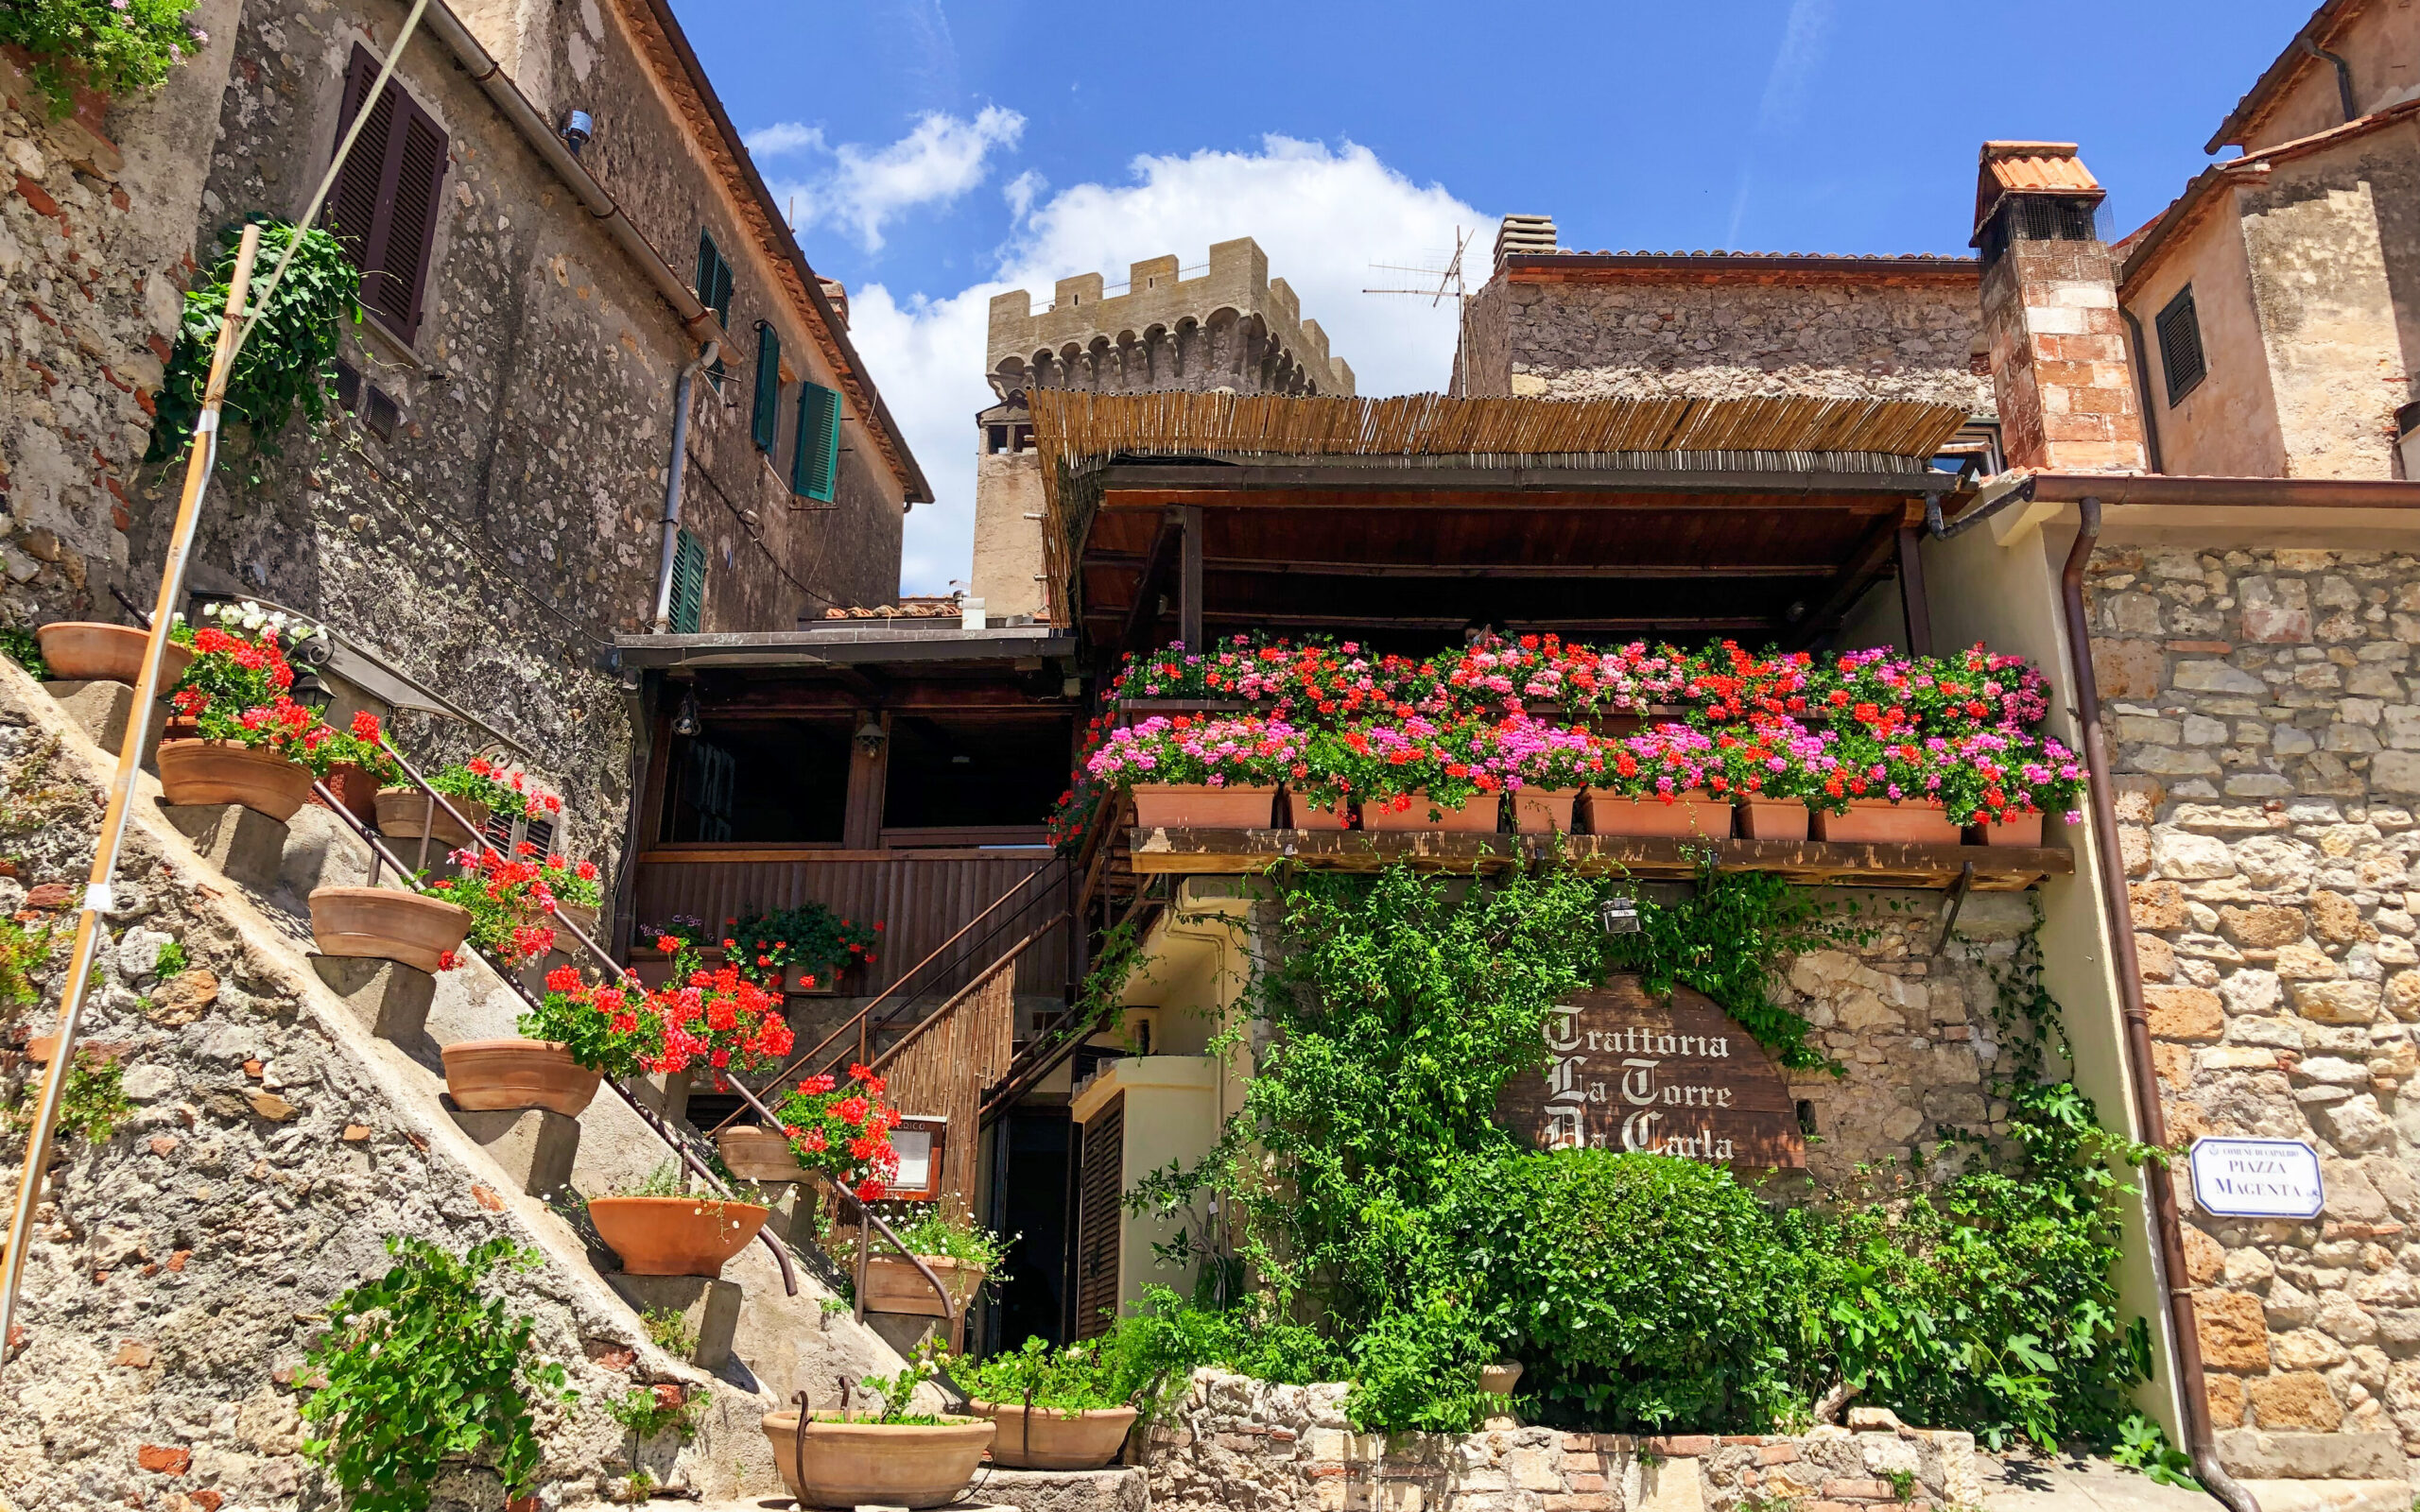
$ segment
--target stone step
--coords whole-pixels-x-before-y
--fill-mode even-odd
[[[718,1373],[729,1361],[744,1298],[740,1285],[721,1279],[686,1276],[641,1276],[616,1271],[604,1278],[640,1314],[677,1314],[691,1344],[687,1359],[701,1369]]]
[[[189,840],[207,864],[239,885],[265,895],[275,890],[281,879],[284,852],[289,832],[288,825],[239,804],[215,805],[174,805],[162,801],[158,809],[164,818]]]
[[[371,958],[332,956],[315,954],[309,958],[321,980],[339,996],[370,1033],[411,1050],[424,1036],[424,1026],[436,989],[435,977],[401,962]]]
[[[544,1108],[477,1111],[454,1108],[450,1096],[445,1103],[457,1125],[493,1158],[527,1194],[547,1201],[563,1191],[572,1178],[580,1135],[579,1120]]]
[[[133,704],[133,689],[126,683],[112,681],[82,681],[57,679],[41,684],[45,692],[60,705],[62,713],[78,725],[103,751],[114,756],[123,744]],[[146,745],[147,765],[168,716],[164,700],[155,706]]]

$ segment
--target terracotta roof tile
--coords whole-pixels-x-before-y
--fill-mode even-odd
[[[896,605],[837,607],[824,610],[823,618],[827,620],[914,618],[959,618],[963,611],[959,600],[954,596],[906,596]]]

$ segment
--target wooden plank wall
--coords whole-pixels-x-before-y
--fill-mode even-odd
[[[770,859],[640,859],[633,907],[640,925],[655,924],[675,914],[693,915],[717,929],[734,917],[817,902],[854,920],[881,920],[886,943],[876,962],[849,986],[852,995],[878,994],[1024,877],[1053,863],[1055,857],[1041,851],[976,854],[962,851],[938,855],[900,852],[888,859],[842,859],[807,854]],[[1056,931],[1023,954],[1015,967],[1015,992],[1057,994],[1063,988],[1068,971],[1064,931]],[[973,961],[954,977],[936,968],[918,982],[916,989],[961,988],[989,958],[1004,953],[1050,914],[1039,902],[997,936],[984,961]],[[1024,896],[994,916],[994,921],[1024,904]],[[1049,893],[1053,885],[1038,881],[1028,892]]]
[[[1014,1052],[1015,1009],[1011,987],[1012,969],[998,972],[974,988],[944,1016],[925,1022],[914,1034],[876,1058],[873,1068],[886,1076],[888,1100],[905,1113],[943,1115],[947,1122],[941,1198],[943,1211],[974,1212],[982,1091],[1005,1074]]]

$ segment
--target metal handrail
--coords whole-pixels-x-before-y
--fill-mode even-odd
[[[941,1022],[969,996],[979,990],[1004,968],[1011,964],[1030,946],[1070,917],[1063,909],[991,963],[982,973],[909,1029],[902,1038],[867,1063],[868,1068],[878,1072],[935,1024]]]

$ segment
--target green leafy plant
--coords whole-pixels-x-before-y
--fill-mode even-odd
[[[485,1454],[511,1497],[529,1490],[542,1460],[528,1399],[533,1390],[571,1400],[562,1365],[531,1361],[533,1324],[510,1313],[501,1297],[480,1297],[479,1283],[499,1267],[535,1269],[541,1258],[499,1236],[458,1256],[423,1239],[395,1235],[387,1244],[398,1263],[382,1278],[352,1288],[331,1305],[332,1326],[309,1348],[308,1363],[324,1383],[302,1404],[302,1417],[320,1435],[304,1440],[304,1452],[325,1461],[358,1512],[424,1512],[446,1458]]]
[[[602,1404],[607,1415],[641,1443],[663,1433],[674,1433],[683,1444],[693,1440],[705,1403],[702,1398],[687,1398],[676,1383],[661,1387],[638,1386]]]
[[[684,1314],[671,1309],[649,1309],[641,1314],[642,1325],[651,1342],[666,1353],[686,1359],[696,1349],[697,1337]]]
[[[317,228],[301,230],[265,216],[248,308],[261,317],[232,366],[222,407],[225,417],[242,421],[263,451],[275,455],[274,439],[299,405],[312,423],[322,420],[343,322],[360,319],[360,275],[334,234]],[[178,340],[168,364],[146,461],[158,464],[179,457],[192,439],[230,290],[241,228],[240,223],[221,230],[223,248],[208,278],[186,292]],[[295,251],[265,307],[259,299],[267,275],[290,242]]]
[[[1042,1409],[1072,1418],[1084,1411],[1121,1407],[1141,1383],[1132,1381],[1128,1360],[1115,1349],[1114,1335],[1058,1349],[1038,1336],[1028,1337],[1021,1347],[955,1369],[952,1376],[973,1400]]]
[[[2118,1437],[2109,1449],[2110,1458],[2118,1465],[2139,1471],[2156,1483],[2196,1491],[2204,1489],[2191,1473],[2191,1457],[2169,1442],[2164,1427],[2138,1413],[2131,1415],[2119,1426]],[[2415,1497],[2415,1508],[2420,1508],[2420,1497]]]
[[[47,680],[50,675],[47,664],[41,652],[39,641],[32,630],[17,626],[0,627],[0,652],[14,661],[37,680]]]
[[[842,1419],[885,1424],[932,1426],[946,1421],[941,1416],[912,1411],[914,1395],[920,1386],[941,1376],[950,1358],[938,1335],[929,1337],[915,1350],[902,1370],[889,1376],[867,1374],[857,1383],[860,1392],[879,1403],[878,1410],[864,1416],[855,1415],[845,1400],[842,1409]]]
[[[164,978],[176,975],[187,970],[189,964],[186,953],[181,941],[171,939],[161,946],[156,954],[153,965],[153,974]]]
[[[27,922],[0,916],[0,1009],[13,1010],[38,1003],[42,994],[32,975],[47,965],[53,952],[55,925],[44,921]]]
[[[53,117],[65,116],[74,108],[74,91],[80,86],[114,95],[132,95],[154,88],[176,66],[207,43],[207,35],[190,18],[197,0],[36,0],[0,8],[0,42],[23,47],[32,56],[32,77]]]
[[[820,903],[808,902],[798,907],[745,918],[731,925],[723,941],[728,960],[747,979],[776,989],[782,987],[786,973],[794,973],[798,988],[804,990],[831,986],[838,974],[854,964],[876,962],[884,925],[878,920],[864,924],[842,917]]]
[[[57,1127],[95,1145],[106,1142],[134,1110],[123,1092],[123,1068],[114,1057],[88,1049],[78,1049],[68,1071],[57,1117]],[[30,1127],[35,1109],[36,1083],[28,1082],[20,1087],[6,1117],[9,1125],[19,1128]]]
[[[952,1211],[940,1203],[921,1204],[913,1220],[896,1230],[901,1240],[913,1254],[943,1257],[995,1278],[1014,1239],[1001,1237],[976,1222],[961,1207]]]
[[[1905,1469],[1883,1469],[1878,1474],[1891,1486],[1894,1499],[1901,1503],[1907,1503],[1912,1500],[1916,1480],[1914,1472]]]

